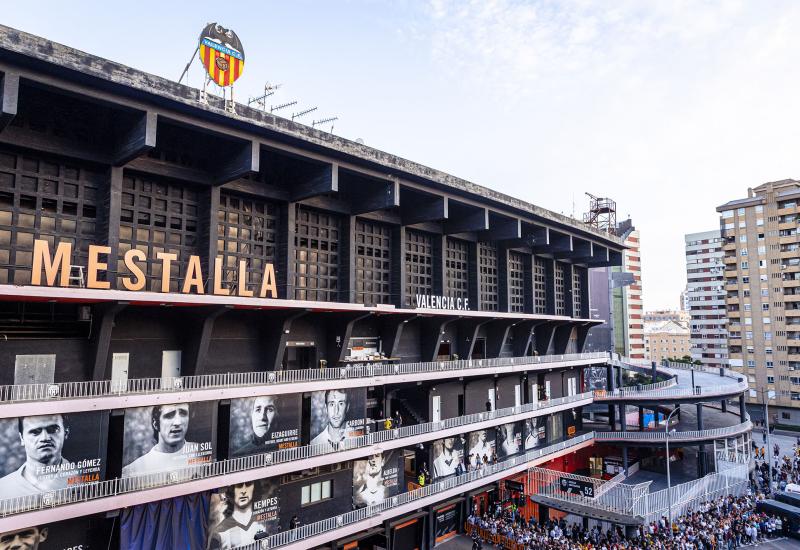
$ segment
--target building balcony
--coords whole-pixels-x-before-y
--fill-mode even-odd
[[[790,317],[800,317],[800,308],[794,309],[786,308],[785,310],[785,314],[787,318]]]
[[[783,298],[784,302],[800,302],[800,294],[784,294]]]
[[[791,244],[796,243],[800,241],[800,234],[796,233],[792,235],[779,236],[779,244]]]
[[[736,296],[726,297],[725,302],[726,305],[737,305],[740,303],[740,299],[738,295]]]
[[[395,364],[357,364],[333,368],[217,374],[171,378],[147,378],[133,379],[122,382],[112,380],[42,384],[0,386],[0,402],[3,406],[0,417],[24,416],[51,412],[68,413],[90,410],[139,407],[174,401],[187,402],[238,398],[256,395],[277,395],[327,389],[333,381],[343,388],[373,386],[386,384],[451,378],[457,376],[508,374],[518,372],[605,363],[609,357],[606,352],[508,358],[484,359]]]
[[[800,279],[785,279],[782,284],[783,288],[795,288],[800,287]]]
[[[737,257],[733,255],[728,256],[726,255],[723,259],[723,263],[727,265],[735,265],[737,262]]]
[[[534,416],[536,411],[558,411],[591,403],[591,393],[500,410],[444,420],[440,422],[408,426],[401,429],[381,431],[347,441],[347,449],[333,451],[329,445],[307,446],[205,464],[181,469],[91,483],[50,492],[0,500],[0,529],[4,532],[18,528],[20,521],[11,516],[39,510],[48,510],[53,521],[75,515],[71,510],[65,509],[59,514],[59,507],[79,506],[83,515],[185,495],[212,488],[286,474],[294,471],[366,457],[388,449],[403,447],[523,419],[519,410],[529,407],[527,417]],[[530,462],[558,451],[593,439],[593,431],[560,443],[535,450],[485,469],[486,474],[518,464],[530,466]],[[473,477],[483,472],[475,471],[460,477]]]

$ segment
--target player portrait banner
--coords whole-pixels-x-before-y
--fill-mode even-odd
[[[338,389],[312,392],[311,396],[310,427],[311,445],[323,445],[328,446],[337,451],[345,440],[365,435],[366,431],[366,388]]]
[[[279,531],[280,489],[276,479],[263,479],[225,487],[212,494],[209,507],[207,550],[229,549],[252,543],[256,540],[256,535],[268,536]]]
[[[80,517],[67,520],[35,526],[25,527],[6,532],[0,534],[0,550],[107,550],[112,528],[112,521],[105,518],[98,518]]]
[[[431,473],[434,479],[439,479],[451,476],[456,474],[460,465],[464,472],[468,469],[464,461],[464,448],[466,441],[459,436],[454,436],[434,441],[432,447],[432,468]]]
[[[357,508],[380,504],[386,499],[398,495],[400,482],[401,455],[397,449],[373,455],[363,460],[354,461],[353,472],[353,506]]]
[[[491,460],[493,455],[496,451],[495,442],[495,430],[491,428],[477,431],[468,434],[467,442],[466,461],[470,469],[477,468],[479,463],[482,465]]]
[[[501,425],[496,427],[496,443],[498,459],[501,460],[520,454],[524,451],[524,443],[523,439],[524,427],[524,421],[520,421]]]
[[[108,412],[89,412],[21,417],[0,420],[0,498],[6,499],[44,492],[49,492],[103,480],[105,475]]]
[[[542,446],[546,443],[546,417],[542,416],[528,419],[525,422],[525,438],[524,447],[526,451]]]
[[[263,396],[235,399],[231,401],[230,417],[229,444],[232,457],[239,457],[296,447],[300,445],[301,409],[301,395],[288,395],[286,396]]]
[[[125,411],[123,442],[124,440],[122,478],[130,477],[152,473],[177,470],[212,462],[215,458],[214,442],[215,438],[214,430],[217,401],[158,405],[151,407],[132,408]]]

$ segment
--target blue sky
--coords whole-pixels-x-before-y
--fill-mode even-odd
[[[300,106],[320,106],[316,117],[338,115],[335,133],[454,174],[560,212],[580,216],[587,206],[585,191],[617,200],[620,218],[630,215],[642,233],[643,290],[646,309],[675,308],[684,282],[683,233],[717,228],[716,206],[766,181],[800,177],[797,148],[800,141],[800,43],[795,36],[800,24],[800,3],[791,1],[749,2],[571,0],[559,1],[465,0],[194,2],[66,2],[4,3],[2,23],[165,77],[177,79],[195,46],[197,35],[206,23],[214,20],[237,31],[246,49],[246,70],[235,88],[238,101],[257,94],[266,81],[283,83],[274,103],[297,99]],[[202,74],[196,62],[189,83],[198,86]]]

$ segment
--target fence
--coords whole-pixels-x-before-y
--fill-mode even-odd
[[[591,399],[591,391],[581,394],[487,412],[446,419],[438,422],[412,425],[396,429],[375,432],[351,439],[345,439],[338,450],[333,450],[329,444],[310,445],[250,456],[224,460],[177,470],[148,474],[134,477],[108,480],[50,492],[0,500],[0,517],[23,512],[112,496],[201,479],[272,466],[353,449],[369,447],[379,443],[432,433],[486,421],[499,420],[509,416],[527,413]]]
[[[590,432],[569,440],[540,449],[530,451],[523,455],[457,476],[450,477],[444,480],[396,496],[386,500],[383,503],[355,510],[330,518],[294,529],[275,534],[253,543],[238,548],[244,550],[256,550],[277,548],[315,536],[374,517],[394,508],[414,503],[428,497],[480,480],[489,481],[485,478],[500,478],[507,474],[506,470],[577,445],[592,439],[594,433]]]
[[[742,423],[727,427],[702,430],[697,430],[666,433],[664,430],[598,432],[596,439],[600,441],[631,441],[664,442],[668,439],[672,443],[684,443],[730,437],[749,432],[752,428],[752,423],[748,420]]]
[[[124,381],[110,380],[0,386],[0,403],[63,399],[81,399],[133,394],[148,394],[168,392],[190,391],[249,386],[265,386],[359,378],[370,378],[439,372],[460,371],[483,368],[525,366],[575,361],[603,361],[608,359],[608,354],[597,352],[542,356],[389,364],[357,364],[329,368],[202,375],[194,376],[132,379]]]

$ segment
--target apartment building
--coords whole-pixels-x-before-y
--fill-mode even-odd
[[[709,367],[724,367],[728,364],[726,300],[723,241],[719,230],[685,234],[685,248],[687,283],[686,291],[691,334],[691,355],[693,360],[697,360]]]
[[[751,386],[760,390],[775,391],[773,421],[788,424],[800,424],[800,237],[798,233],[800,182],[789,179],[764,184],[748,190],[748,196],[719,206],[721,235],[723,240],[729,359],[730,366],[746,374]],[[762,402],[762,392],[748,398],[750,406]],[[761,409],[752,407],[755,419]]]
[[[668,321],[672,321],[676,323],[688,325],[690,318],[688,311],[684,310],[656,310],[645,312],[644,317],[644,323],[654,323]]]
[[[613,313],[616,321],[614,335],[616,352],[635,359],[645,359],[644,322],[642,295],[640,236],[630,219],[618,223],[617,234],[624,242],[626,248],[623,254],[623,266],[612,268],[612,282],[615,274],[619,274],[617,283],[613,283]]]
[[[690,338],[690,332],[687,325],[671,320],[645,322],[645,346],[646,358],[659,363],[663,360],[675,358],[680,359],[690,354],[691,349]]]

